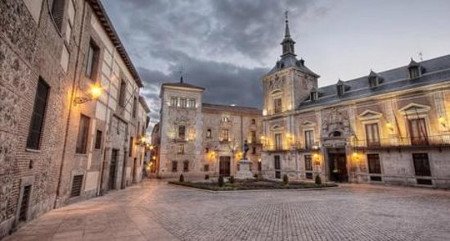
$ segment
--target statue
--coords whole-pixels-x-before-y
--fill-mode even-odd
[[[243,159],[246,160],[247,158],[247,153],[249,149],[249,147],[247,141],[247,140],[244,141],[243,150]]]

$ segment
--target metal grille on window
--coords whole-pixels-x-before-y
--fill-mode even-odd
[[[81,192],[82,185],[83,181],[83,175],[76,175],[73,177],[71,193],[71,197],[73,197],[80,196]]]

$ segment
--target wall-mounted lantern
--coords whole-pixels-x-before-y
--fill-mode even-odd
[[[84,94],[84,96],[79,96],[74,98],[74,104],[76,105],[83,104],[92,100],[96,100],[102,95],[104,90],[103,89],[100,85],[101,84],[95,83],[97,84],[90,85],[88,89]]]

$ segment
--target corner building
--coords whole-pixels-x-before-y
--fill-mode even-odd
[[[260,155],[262,147],[260,142],[261,124],[261,111],[256,108],[236,106],[231,106],[202,103],[202,95],[205,89],[201,87],[185,83],[181,79],[180,83],[164,83],[161,88],[161,116],[160,123],[155,126],[160,130],[152,132],[152,139],[157,151],[156,169],[158,177],[178,177],[182,174],[189,178],[203,178],[207,175],[212,176],[233,176],[239,168],[238,163],[243,157],[242,147],[246,140],[250,149],[247,154],[247,158],[252,161],[252,173],[258,174],[260,169]]]
[[[395,184],[442,187],[446,188],[450,187],[450,125],[449,119],[450,99],[450,55],[420,62],[411,59],[408,65],[377,73],[372,71],[366,76],[346,81],[338,80],[335,85],[318,87],[318,75],[306,67],[304,59],[298,60],[294,50],[295,43],[290,34],[288,21],[286,18],[285,36],[282,42],[282,57],[262,79],[264,98],[261,141],[263,146],[262,157],[262,173],[267,178],[282,178],[286,173],[290,178],[303,180],[312,179],[318,175],[328,181],[364,183],[391,183]]]

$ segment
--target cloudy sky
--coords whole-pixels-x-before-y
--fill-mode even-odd
[[[103,0],[106,9],[127,50],[145,83],[143,93],[147,99],[152,110],[151,118],[153,123],[157,122],[160,102],[158,96],[161,83],[179,81],[179,71],[183,69],[184,81],[206,87],[205,102],[227,104],[234,104],[259,107],[262,102],[260,77],[273,66],[281,53],[281,42],[284,29],[284,11],[288,8],[292,38],[297,42],[296,51],[297,55],[305,60],[308,67],[320,75],[319,86],[334,84],[339,78],[346,80],[369,74],[370,69],[381,71],[408,64],[411,56],[419,61],[419,52],[426,59],[450,54],[450,0],[380,0],[372,1],[350,0],[172,0]]]

